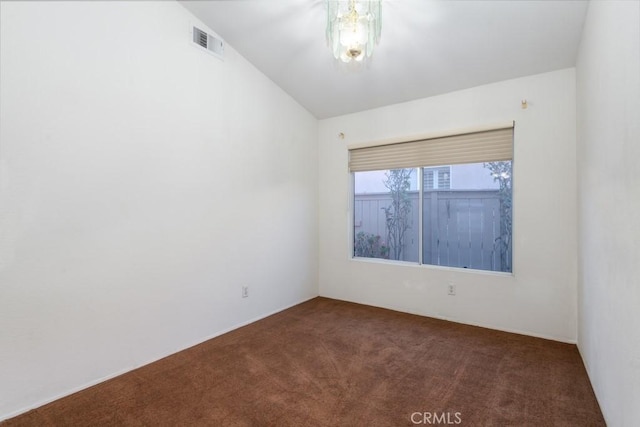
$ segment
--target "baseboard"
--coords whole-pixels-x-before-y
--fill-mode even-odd
[[[522,335],[575,345],[577,344],[577,340],[557,337],[544,334],[540,334],[533,332],[516,329],[497,327],[496,326],[462,320],[448,317],[409,311],[395,307],[378,305],[373,303],[358,301],[344,299],[326,295],[318,295],[321,297],[343,301],[370,306],[414,315],[432,318],[472,326],[495,330],[498,331]]]
[[[593,380],[591,376],[591,372],[590,366],[584,356],[579,341],[578,341],[576,345],[579,354],[582,361],[594,395],[597,402],[606,424],[610,425],[607,419],[607,415],[603,409],[603,406],[600,400],[599,395],[596,391]]]
[[[50,398],[44,399],[26,407],[9,413],[0,415],[0,423],[4,421],[50,403],[78,392],[132,371],[139,368],[158,361],[167,357],[185,350],[232,331],[283,311],[295,306],[311,300],[319,296],[317,295],[312,297],[306,298],[294,303],[240,323],[219,331],[215,333],[181,348],[175,351],[142,363],[108,375],[74,388]]]

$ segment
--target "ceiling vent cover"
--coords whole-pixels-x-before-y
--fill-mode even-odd
[[[224,41],[216,35],[208,33],[201,29],[195,26],[192,26],[192,42],[197,46],[203,49],[217,57],[221,59],[223,58],[224,50]]]

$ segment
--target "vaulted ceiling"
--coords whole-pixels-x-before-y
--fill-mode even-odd
[[[495,82],[574,66],[587,6],[587,1],[544,0],[540,1],[512,0],[490,1],[426,0],[383,0],[382,35],[370,61],[363,67],[346,67],[334,59],[325,41],[326,5],[324,0],[239,0],[205,1],[180,1],[188,9],[248,60],[319,119],[355,112]]]

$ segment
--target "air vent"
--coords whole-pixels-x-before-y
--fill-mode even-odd
[[[224,50],[224,41],[217,36],[206,32],[196,26],[192,26],[192,42],[199,47],[204,49],[208,52],[221,59],[223,58]]]
[[[206,49],[207,48],[208,34],[201,30],[194,26],[193,31],[193,41],[197,44]]]

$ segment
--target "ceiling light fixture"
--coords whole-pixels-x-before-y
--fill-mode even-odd
[[[326,31],[327,43],[332,50],[335,58],[345,62],[350,62],[354,60],[360,62],[365,58],[371,56],[374,45],[379,43],[381,31],[381,0],[327,0],[328,15]]]

